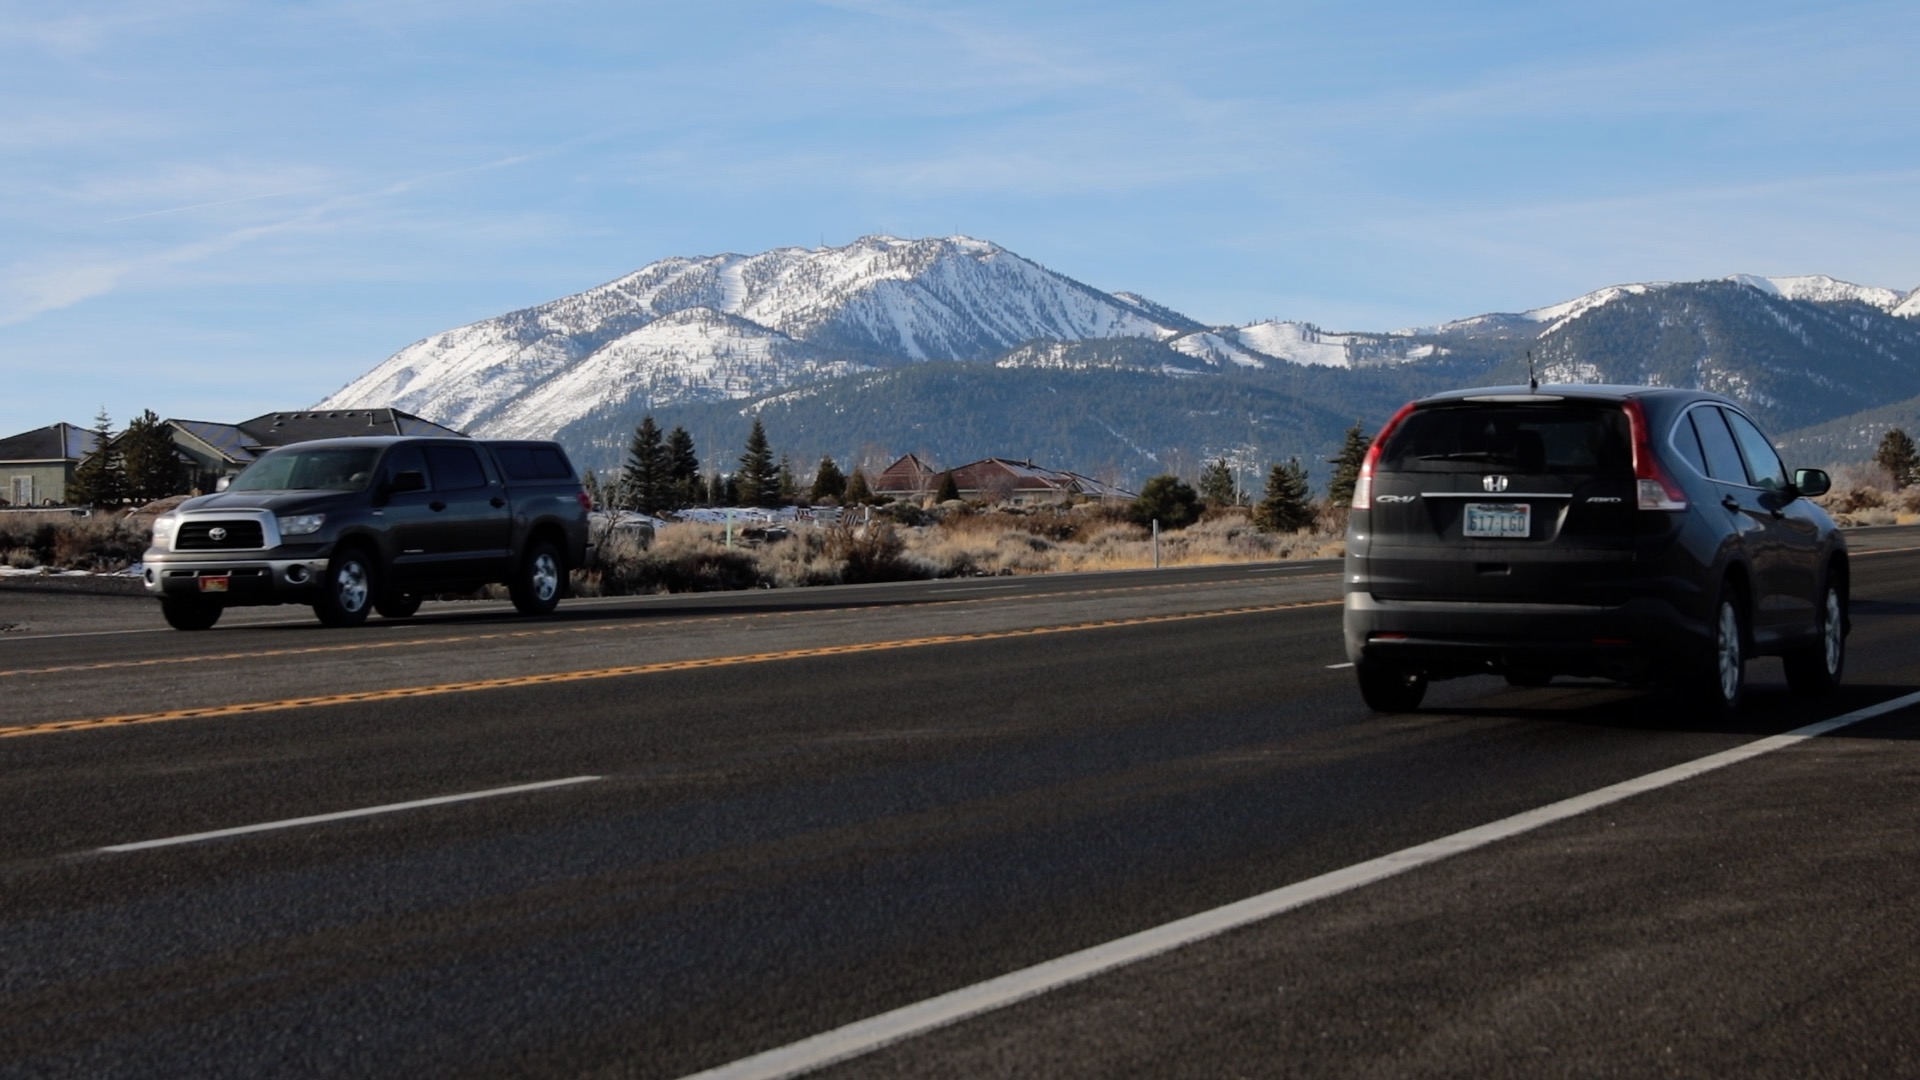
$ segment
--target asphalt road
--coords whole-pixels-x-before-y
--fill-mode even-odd
[[[170,632],[144,597],[0,588],[0,1075],[687,1075],[842,1029],[827,1076],[1887,1076],[1920,1074],[1920,704],[1616,800],[1576,806],[1478,844],[1445,839],[1920,691],[1920,528],[1855,531],[1855,617],[1846,686],[1829,701],[1789,697],[1776,660],[1754,662],[1749,712],[1736,724],[1705,724],[1669,695],[1588,682],[1521,691],[1485,678],[1436,685],[1419,715],[1379,718],[1361,706],[1339,648],[1338,564],[1312,563],[568,603],[552,619],[516,619],[500,605],[429,605],[420,618],[338,632],[294,608],[234,612],[210,633]],[[1049,981],[1045,964],[1293,886],[1279,914],[1159,942],[1133,961]],[[944,995],[958,1010],[944,1027],[859,1025]]]

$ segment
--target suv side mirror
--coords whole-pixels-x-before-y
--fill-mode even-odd
[[[1826,494],[1831,490],[1831,479],[1825,471],[1817,469],[1799,469],[1794,472],[1794,484],[1797,494],[1803,497],[1813,498]]]

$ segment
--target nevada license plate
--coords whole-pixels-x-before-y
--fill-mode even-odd
[[[1530,534],[1530,504],[1494,503],[1466,503],[1463,536],[1474,538],[1527,538]]]
[[[223,593],[229,591],[229,576],[203,576],[198,579],[198,587],[200,592],[216,592]]]

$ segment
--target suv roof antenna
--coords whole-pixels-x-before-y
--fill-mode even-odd
[[[1527,359],[1529,379],[1529,388],[1530,392],[1537,392],[1539,384],[1535,375],[1533,354],[1531,348],[1527,352]]]

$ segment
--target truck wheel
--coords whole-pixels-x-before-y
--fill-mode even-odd
[[[316,616],[326,626],[343,627],[359,625],[365,621],[373,607],[376,579],[372,559],[360,549],[351,548],[337,554],[328,565],[320,596],[313,606]]]
[[[1375,711],[1387,713],[1409,712],[1417,709],[1424,696],[1428,681],[1424,675],[1407,673],[1376,662],[1363,660],[1356,662],[1355,668],[1362,697],[1366,704]]]
[[[210,629],[219,619],[223,610],[222,606],[201,601],[169,597],[160,600],[162,613],[169,625],[175,629],[186,631],[198,631]]]
[[[509,592],[516,609],[523,614],[542,615],[551,613],[557,606],[567,574],[564,555],[549,541],[542,540],[532,543],[509,585]]]
[[[1788,685],[1793,692],[1805,695],[1818,695],[1830,693],[1839,687],[1845,659],[1845,605],[1838,586],[1829,581],[1825,587],[1819,611],[1819,638],[1817,643],[1788,652],[1783,658]]]
[[[422,598],[419,593],[403,592],[387,592],[375,599],[375,609],[383,618],[396,619],[407,618],[415,614],[421,606]]]

